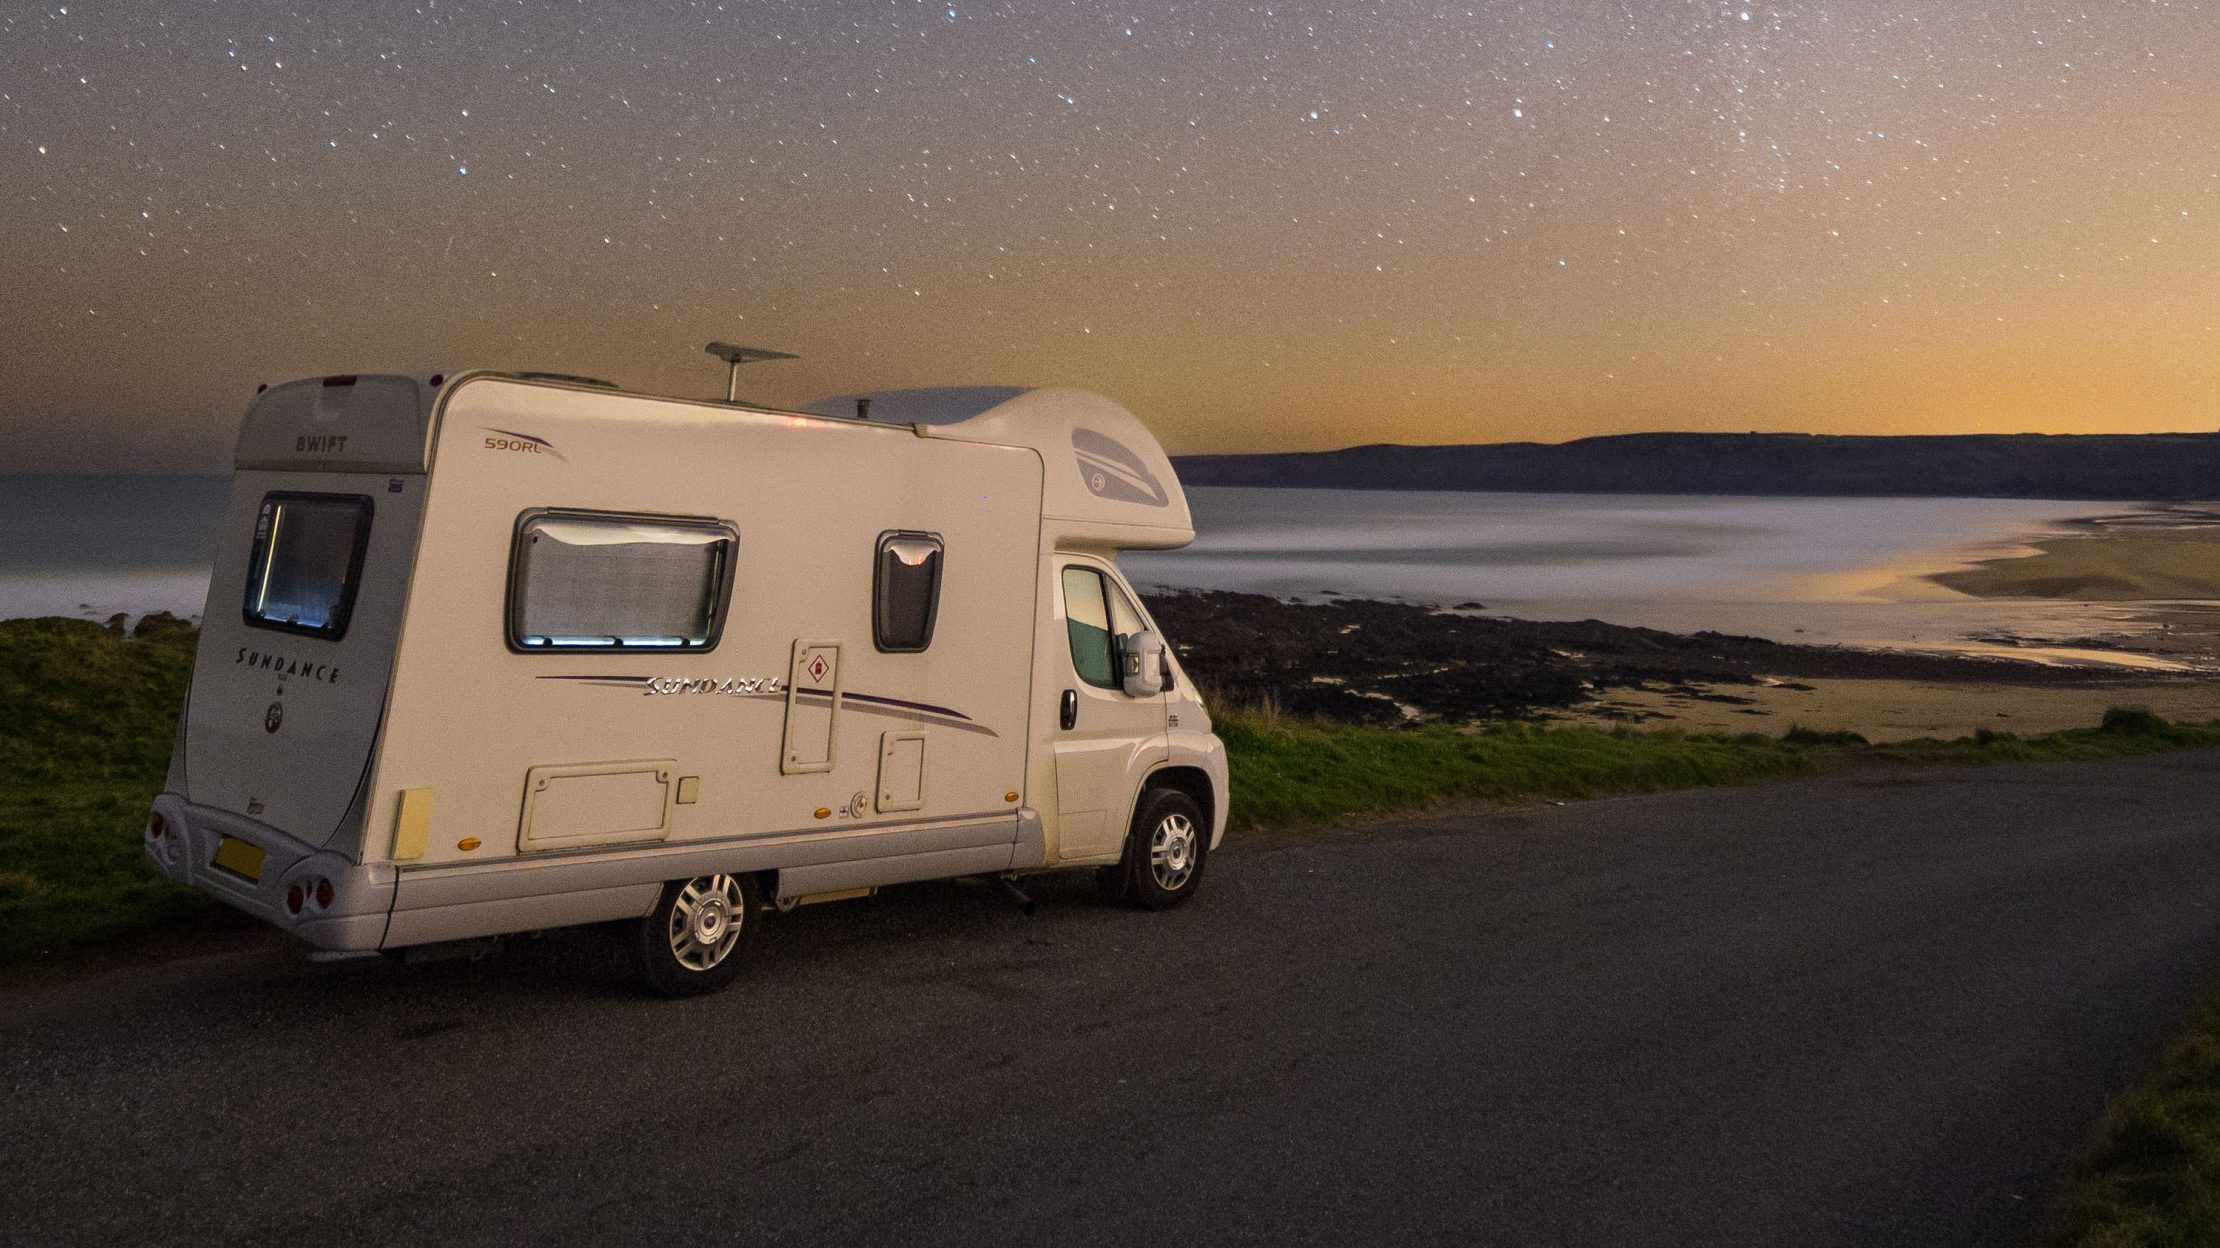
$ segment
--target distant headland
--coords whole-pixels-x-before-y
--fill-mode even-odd
[[[2112,435],[1977,435],[1851,436],[1778,433],[1642,433],[1589,438],[1560,444],[1522,443],[1430,446],[1375,444],[1330,451],[1183,456],[1174,461],[1188,486],[1740,495],[1970,497],[2179,501],[2220,499],[2220,433]]]

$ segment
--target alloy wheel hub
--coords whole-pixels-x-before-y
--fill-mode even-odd
[[[1183,816],[1173,815],[1159,822],[1151,838],[1150,869],[1157,885],[1169,890],[1176,890],[1184,885],[1192,873],[1195,864],[1196,830],[1192,822]]]
[[[728,916],[724,902],[719,898],[711,898],[704,901],[697,910],[694,919],[694,938],[699,944],[713,944],[721,935],[728,921]]]

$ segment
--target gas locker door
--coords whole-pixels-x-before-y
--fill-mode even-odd
[[[1167,698],[1163,693],[1137,699],[1123,691],[1123,640],[1147,627],[1136,605],[1106,565],[1081,557],[1058,559],[1060,619],[1066,636],[1054,747],[1057,793],[1059,857],[1069,860],[1116,854],[1122,843],[1138,776],[1167,750]]]
[[[840,641],[798,639],[793,643],[788,680],[781,769],[787,775],[823,773],[834,770],[838,722],[843,696]]]

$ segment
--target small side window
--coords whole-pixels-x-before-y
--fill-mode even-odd
[[[369,535],[373,504],[367,496],[274,492],[264,497],[257,519],[243,612],[247,625],[336,640],[344,636],[354,603]]]
[[[943,539],[930,533],[898,531],[883,533],[878,541],[874,583],[874,641],[881,652],[921,652],[930,646],[936,624],[944,555]]]
[[[721,630],[738,540],[736,531],[724,521],[571,511],[540,511],[521,516],[513,555],[508,604],[508,629],[511,648],[526,651],[661,649],[706,649],[714,645]]]

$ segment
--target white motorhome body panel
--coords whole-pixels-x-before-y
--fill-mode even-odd
[[[348,818],[371,761],[409,583],[426,481],[421,475],[324,471],[241,471],[235,474],[214,551],[209,593],[188,704],[180,793],[193,803],[249,816],[306,844],[354,853],[360,846],[359,809]],[[344,631],[337,639],[248,621],[249,575],[255,555],[260,514],[271,497],[363,500],[367,537]]]
[[[412,882],[440,864],[538,860],[548,853],[518,847],[525,781],[534,768],[587,767],[630,759],[669,760],[695,801],[672,805],[660,851],[820,835],[840,837],[856,858],[895,848],[900,830],[948,820],[934,851],[963,850],[947,840],[1014,843],[1024,800],[1041,465],[1030,451],[921,439],[902,429],[486,377],[462,381],[448,396],[439,428],[419,558],[370,799],[368,860],[386,857],[401,789],[429,788],[437,795],[424,857],[403,864],[396,911],[412,908]],[[519,516],[543,508],[721,520],[739,534],[720,640],[710,650],[518,651],[510,647],[504,607]],[[880,536],[895,529],[937,534],[946,544],[936,630],[927,652],[882,654],[873,643],[873,568]],[[809,721],[830,728],[827,769],[787,773],[788,674],[837,642],[839,713]],[[925,735],[917,810],[888,818],[876,813],[883,732]]]

